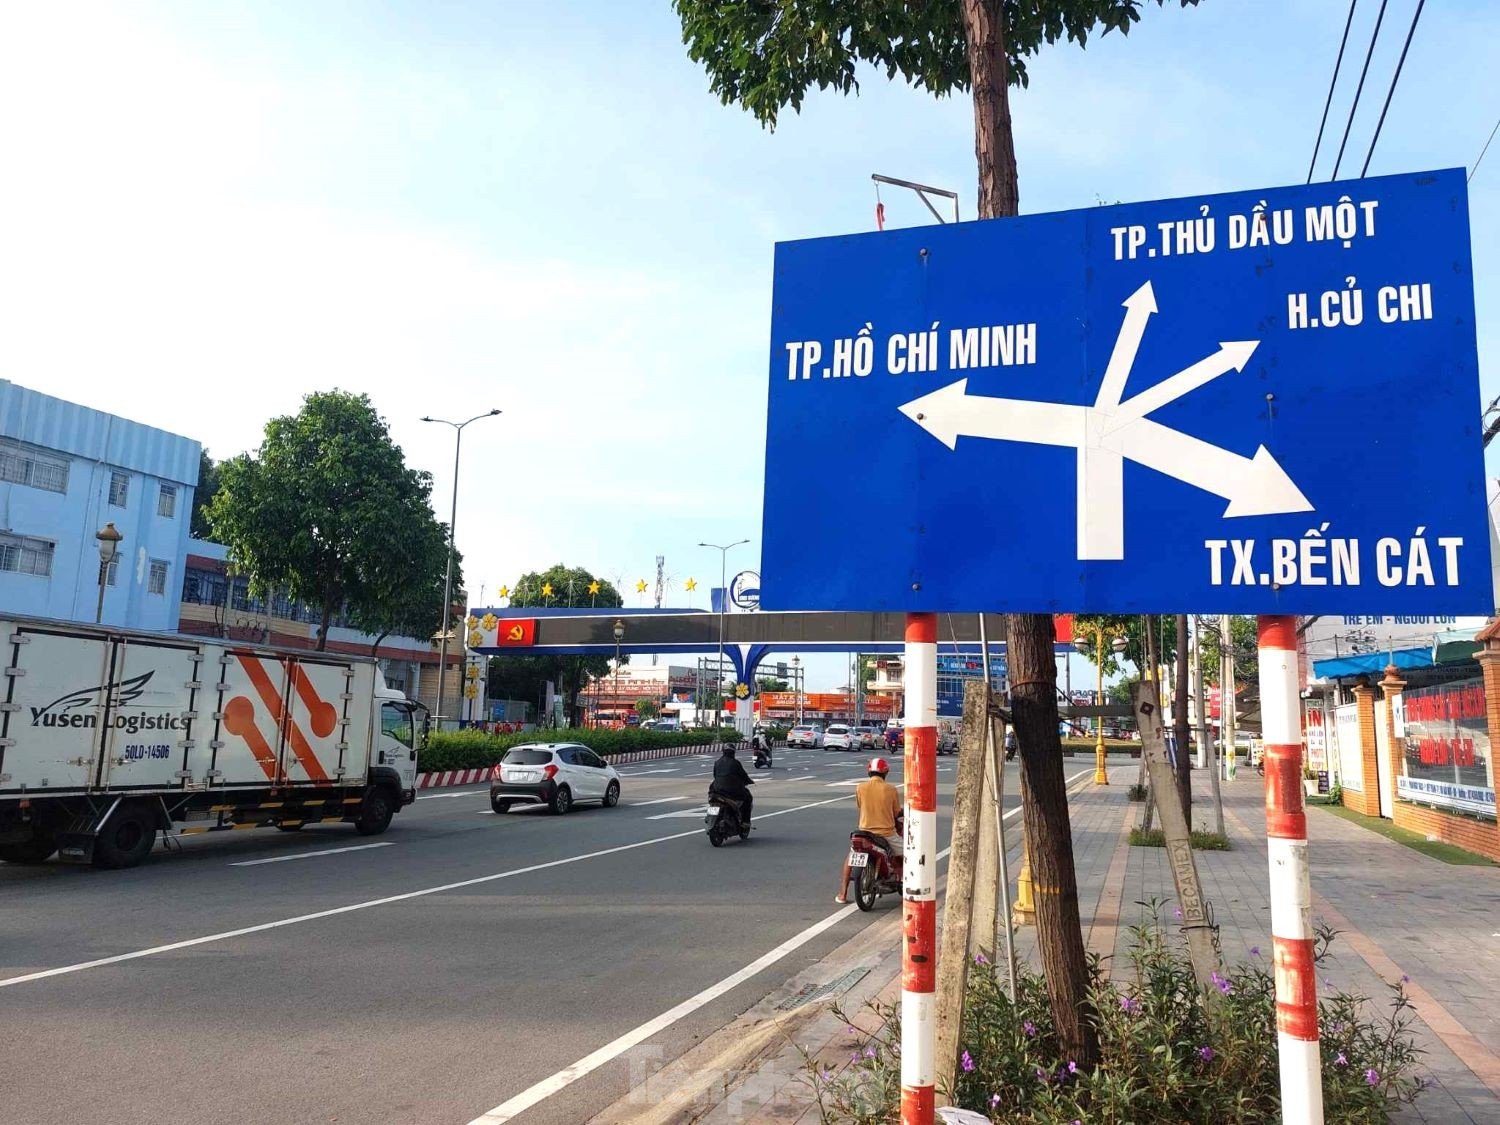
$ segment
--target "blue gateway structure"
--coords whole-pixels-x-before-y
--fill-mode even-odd
[[[771,610],[1330,613],[1349,612],[1484,613],[1491,604],[1468,218],[1463,172],[1452,170],[787,243],[776,247],[761,604]],[[808,558],[794,510],[890,512],[882,549],[853,567]],[[869,449],[880,449],[880,473],[865,469]],[[1413,433],[1432,454],[1411,457]]]

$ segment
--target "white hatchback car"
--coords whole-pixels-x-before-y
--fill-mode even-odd
[[[553,814],[567,813],[578,802],[599,802],[605,809],[618,805],[621,789],[620,777],[614,768],[588,748],[578,744],[540,743],[513,747],[490,773],[490,799],[494,813],[505,813],[518,804],[546,805]]]
[[[828,750],[858,750],[858,736],[849,726],[841,724],[833,724],[828,727],[824,736],[823,749]]]
[[[823,735],[821,729],[813,724],[800,724],[791,728],[787,736],[787,744],[789,748],[800,747],[817,749],[823,745]]]

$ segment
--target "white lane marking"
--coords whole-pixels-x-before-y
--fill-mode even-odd
[[[624,807],[644,807],[650,805],[690,800],[695,799],[688,796],[675,796],[660,798],[648,801],[636,802],[630,802]]]
[[[851,779],[830,783],[826,783],[824,787],[854,787],[864,783],[862,779]]]
[[[799,781],[815,779],[816,775],[812,774],[809,774],[793,778],[780,779],[778,780]]]
[[[251,866],[345,853],[392,846],[394,842],[379,842],[374,843],[285,855],[248,861],[232,862],[228,866]]]
[[[83,962],[0,979],[0,988],[78,972],[280,928],[483,884],[698,835],[702,829],[694,829],[528,866],[292,917]],[[848,799],[841,797],[760,815],[757,819],[766,819]]]
[[[499,1125],[555,1094],[636,1045],[648,1039],[760,973],[850,915],[858,907],[851,904],[807,928],[741,969],[551,1076],[539,1082],[471,1121],[468,1125]]]
[[[419,794],[416,798],[418,800],[435,799],[467,796],[482,795],[487,792],[487,787],[475,789],[472,788],[461,791],[429,794],[423,795]]]
[[[647,816],[646,820],[657,820],[679,818],[693,818],[706,816],[706,806],[687,810],[681,810]]]
[[[691,997],[675,1007],[630,1031],[553,1075],[537,1083],[471,1121],[468,1125],[500,1125],[550,1097],[639,1044],[647,1040],[758,974],[839,922],[857,908],[851,904],[816,923],[730,976]],[[1090,771],[1084,771],[1065,781],[1066,785],[1089,775]],[[1003,815],[1007,819],[1022,812],[1019,806]],[[950,849],[943,849],[935,858],[940,860],[948,856]]]
[[[680,766],[673,768],[664,768],[640,770],[633,770],[627,774],[623,774],[623,776],[644,776],[650,774],[667,774],[680,772]]]

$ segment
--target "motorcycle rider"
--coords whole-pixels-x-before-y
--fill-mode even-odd
[[[755,755],[755,763],[758,767],[763,761],[768,766],[771,762],[772,758],[770,741],[764,731],[758,728],[753,735],[751,745]]]
[[[884,838],[894,856],[899,859],[904,853],[903,841],[898,829],[904,810],[901,790],[886,781],[890,766],[883,757],[875,757],[870,760],[867,767],[869,778],[854,789],[859,816],[858,829]],[[842,870],[840,888],[835,901],[840,904],[848,904],[847,891],[850,878],[850,869],[846,855]]]
[[[750,827],[753,799],[748,787],[754,783],[737,759],[734,744],[726,744],[719,759],[715,762],[710,793],[719,793],[734,800],[741,805],[743,826]]]

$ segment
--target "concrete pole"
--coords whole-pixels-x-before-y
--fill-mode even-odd
[[[1288,614],[1258,618],[1258,650],[1265,765],[1265,793],[1282,1120],[1285,1125],[1323,1125],[1323,1110],[1310,883],[1304,803],[1296,618]]]
[[[936,666],[937,617],[933,613],[908,613],[905,632],[905,707],[908,724],[905,730],[905,767],[903,949],[901,1009],[901,1125],[933,1125],[935,1112],[935,1027],[936,911],[936,763],[937,717]]]
[[[1235,675],[1232,635],[1232,615],[1221,615],[1221,735],[1225,765],[1225,780],[1236,780],[1237,770],[1237,759],[1235,741],[1236,730]]]

